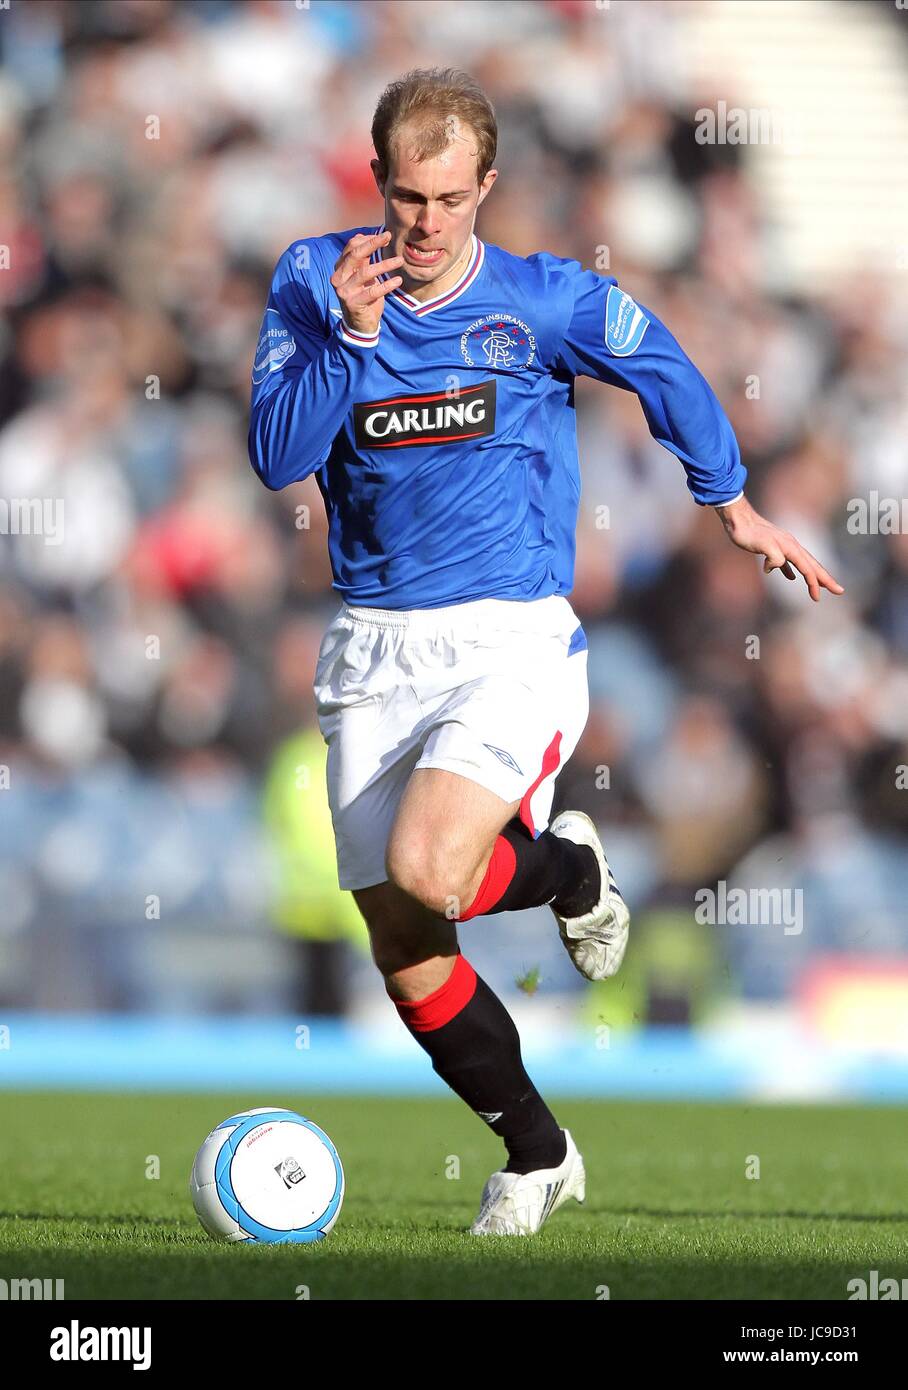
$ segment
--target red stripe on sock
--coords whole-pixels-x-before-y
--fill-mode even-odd
[[[447,981],[423,999],[413,1001],[393,1000],[402,1020],[413,1032],[425,1032],[439,1028],[456,1016],[469,1002],[475,992],[477,976],[473,968],[462,954],[458,952],[452,972]]]
[[[464,921],[482,915],[498,903],[512,880],[516,869],[516,854],[513,847],[508,840],[499,835],[496,839],[485,875],[471,905],[461,913],[457,920]]]
[[[535,839],[536,833],[530,807],[531,798],[543,780],[558,767],[560,760],[560,745],[562,733],[559,729],[545,751],[543,757],[541,771],[524,795],[521,801],[518,814],[520,819]]]

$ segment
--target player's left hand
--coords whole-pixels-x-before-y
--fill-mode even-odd
[[[788,580],[795,580],[797,571],[803,576],[812,600],[819,601],[821,588],[835,595],[844,594],[844,589],[818,561],[789,533],[777,527],[754,510],[745,497],[717,509],[727,533],[734,544],[747,551],[764,556],[764,573],[768,574],[778,568]]]

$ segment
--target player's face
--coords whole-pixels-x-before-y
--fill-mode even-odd
[[[491,169],[481,185],[477,183],[476,140],[472,130],[451,118],[452,138],[447,148],[440,156],[420,162],[415,158],[416,143],[405,125],[398,131],[390,167],[385,178],[377,161],[372,161],[376,180],[385,201],[385,224],[393,238],[383,253],[385,257],[402,256],[404,261],[398,272],[403,276],[403,287],[414,295],[431,284],[433,294],[443,292],[449,279],[452,284],[460,274],[470,253],[470,240],[478,207],[493,185],[498,173]]]

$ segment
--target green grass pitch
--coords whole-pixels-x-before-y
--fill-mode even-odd
[[[0,1094],[0,1278],[64,1278],[66,1298],[282,1299],[351,1299],[703,1299],[847,1299],[847,1281],[877,1268],[882,1277],[908,1277],[908,1156],[904,1111],[895,1108],[789,1107],[670,1103],[563,1102],[555,1107],[560,1123],[570,1127],[586,1159],[587,1203],[562,1208],[535,1239],[475,1239],[466,1234],[487,1175],[500,1164],[501,1144],[457,1100],[237,1095]],[[314,1118],[332,1136],[346,1168],[347,1193],[339,1223],[328,1239],[311,1247],[228,1246],[212,1242],[197,1223],[186,1184],[194,1152],[210,1128],[237,1110],[274,1101]],[[759,1158],[759,1180],[745,1176],[750,1155]],[[146,1176],[154,1155],[160,1161],[160,1178]]]

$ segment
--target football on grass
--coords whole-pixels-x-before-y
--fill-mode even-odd
[[[330,1138],[310,1120],[290,1110],[266,1107],[231,1115],[209,1134],[197,1152],[189,1182],[194,1207],[204,1229],[215,1239],[267,1243],[307,1243],[320,1240],[330,1232],[339,1217],[344,1195],[344,1176],[340,1158]]]

